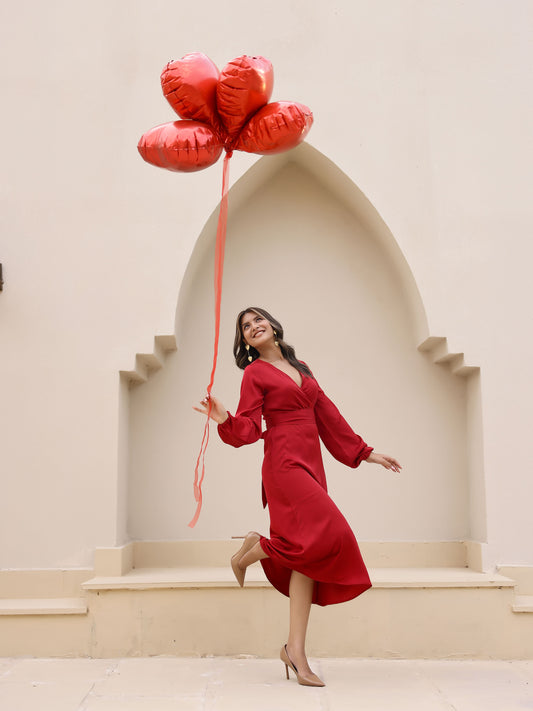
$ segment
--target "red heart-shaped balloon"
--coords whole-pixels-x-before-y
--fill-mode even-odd
[[[191,120],[183,120],[157,126],[144,133],[138,144],[138,150],[145,161],[153,165],[173,171],[193,172],[210,166],[216,162],[220,156],[223,146],[219,137],[210,127],[203,123]]]
[[[209,124],[216,129],[221,124],[216,109],[216,89],[219,78],[219,71],[215,64],[204,54],[197,52],[185,55],[182,59],[169,62],[163,70],[161,77],[161,82],[163,93],[172,107],[181,118],[205,122]]]
[[[241,128],[252,115],[269,101],[273,87],[273,70],[270,61],[262,57],[251,57],[244,55],[233,60],[226,65],[221,73],[216,92],[217,96],[217,109],[231,141],[235,139]]]
[[[313,123],[313,116],[311,110],[306,106],[293,102],[273,102],[265,106],[254,114],[239,135],[235,148],[241,150],[265,155],[278,153],[293,148],[304,140]]]

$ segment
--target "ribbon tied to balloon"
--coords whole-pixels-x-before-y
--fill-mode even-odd
[[[273,88],[273,69],[271,63],[263,57],[242,56],[232,60],[219,72],[216,66],[206,55],[197,52],[185,55],[182,59],[168,62],[161,75],[161,84],[164,96],[181,119],[156,126],[143,134],[138,144],[138,150],[144,160],[155,166],[178,172],[191,172],[201,170],[214,164],[225,150],[223,169],[222,192],[216,238],[214,287],[215,293],[215,332],[212,370],[207,392],[210,397],[216,369],[220,326],[220,310],[227,220],[229,161],[234,150],[263,155],[277,154],[293,148],[303,141],[312,126],[313,117],[309,108],[301,103],[282,101],[269,103]],[[205,474],[205,453],[209,439],[209,416],[212,402],[208,399],[208,414],[194,476],[194,492],[197,508],[189,527],[195,527],[202,507],[202,486]]]

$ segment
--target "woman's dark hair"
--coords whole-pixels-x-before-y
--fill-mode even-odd
[[[241,320],[245,313],[255,313],[265,318],[270,324],[276,333],[276,337],[283,356],[287,361],[301,373],[306,376],[313,377],[310,369],[296,358],[295,349],[286,343],[283,339],[284,334],[282,325],[270,314],[264,309],[257,307],[248,307],[240,312],[237,317],[236,324],[236,330],[233,351],[236,363],[238,367],[244,370],[248,365],[259,357],[259,352],[251,346],[246,350],[242,331]],[[250,355],[252,357],[252,361],[247,360]]]

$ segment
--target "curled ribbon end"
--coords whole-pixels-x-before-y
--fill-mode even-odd
[[[194,528],[199,518],[202,506],[202,505],[201,495],[198,501],[198,505],[195,513],[193,517],[189,523],[188,522],[188,527],[193,528]]]

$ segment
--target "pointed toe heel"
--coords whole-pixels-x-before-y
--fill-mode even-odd
[[[256,531],[251,531],[244,537],[244,541],[240,549],[232,557],[230,563],[234,574],[240,587],[243,587],[244,583],[246,569],[241,569],[239,565],[241,558],[260,540],[260,536]],[[234,538],[243,538],[241,537],[231,537]]]
[[[313,673],[306,675],[300,674],[288,655],[287,648],[286,644],[280,649],[280,660],[285,664],[286,678],[289,679],[289,666],[295,674],[299,685],[318,687],[324,687],[325,683],[316,675]]]

